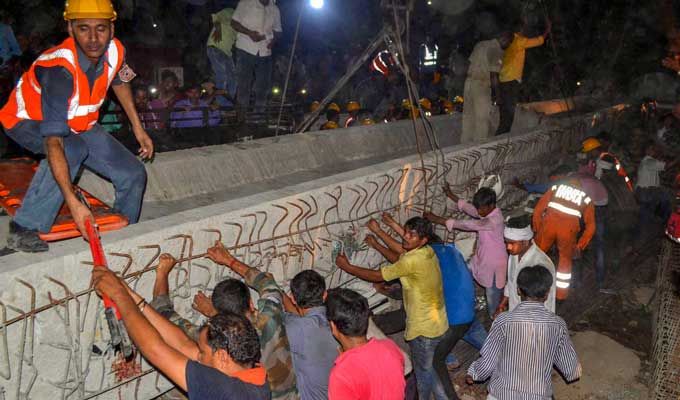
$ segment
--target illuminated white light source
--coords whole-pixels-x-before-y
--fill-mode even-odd
[[[432,1],[430,0],[428,0],[427,3],[428,5],[432,5]]]
[[[159,26],[155,23],[154,22],[152,26],[154,27],[152,28],[156,28]]]
[[[580,83],[582,82],[578,81],[576,82],[577,86],[580,86],[582,84]]]
[[[157,88],[152,86],[149,90],[151,94],[155,94],[158,90]]]
[[[300,93],[304,95],[305,94],[307,93],[307,90],[303,88],[300,92]]]
[[[278,87],[274,87],[272,91],[274,95],[275,94],[279,94],[280,90]]]
[[[315,9],[319,9],[323,8],[324,4],[324,0],[310,0],[309,3],[311,7]]]

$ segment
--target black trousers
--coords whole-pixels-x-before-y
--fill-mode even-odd
[[[462,339],[471,325],[469,322],[468,324],[450,325],[448,330],[436,348],[433,359],[433,365],[449,399],[459,400],[452,383],[446,365],[446,358],[460,339]]]
[[[509,82],[501,82],[499,85],[499,98],[501,102],[499,107],[500,117],[500,121],[499,126],[495,134],[498,135],[509,132],[513,123],[516,105],[518,100],[521,85],[518,81],[514,80]]]

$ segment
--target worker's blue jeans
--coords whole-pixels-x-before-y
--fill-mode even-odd
[[[237,88],[237,81],[236,70],[232,56],[226,54],[221,50],[213,46],[209,46],[207,49],[207,55],[210,61],[215,77],[215,86],[219,89],[226,90],[232,98],[235,96]]]
[[[484,327],[479,321],[476,316],[465,334],[462,339],[463,340],[478,350],[481,350],[482,347],[488,335],[488,334]],[[446,364],[457,364],[458,360],[452,351],[446,358]]]
[[[605,240],[606,230],[607,210],[607,206],[598,206],[595,213],[596,225],[596,229],[593,240],[595,255],[596,281],[599,288],[603,287],[606,272],[605,259]]]
[[[446,334],[433,338],[427,338],[423,336],[419,336],[407,342],[410,348],[418,392],[419,399],[430,399],[430,395],[434,395],[435,400],[444,400],[448,399],[446,393],[433,364],[434,360],[435,350]]]
[[[113,210],[126,216],[130,223],[136,223],[139,218],[146,181],[146,172],[143,164],[128,150],[99,125],[95,124],[90,130],[78,135],[70,134],[63,139],[64,151],[68,163],[71,180],[75,179],[82,165],[111,181],[115,190],[115,199]],[[37,230],[41,232],[49,232],[58,212],[64,201],[62,193],[53,176],[47,160],[43,159],[40,163],[22,203],[14,218],[14,222],[22,227]],[[36,154],[45,154],[45,139],[40,133],[40,121],[25,120],[6,132],[8,136],[24,148]]]
[[[250,102],[251,88],[254,92],[256,106],[261,112],[266,104],[271,86],[272,63],[271,56],[264,57],[253,55],[242,50],[235,49],[238,81],[238,89],[237,101],[241,107],[248,107]]]

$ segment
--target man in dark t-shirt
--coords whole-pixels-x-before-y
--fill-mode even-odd
[[[210,318],[204,327],[200,330],[198,342],[193,341],[178,327],[157,312],[140,296],[129,288],[123,280],[107,269],[97,267],[93,272],[93,281],[98,294],[109,296],[118,308],[130,337],[144,358],[180,388],[188,393],[190,400],[267,400],[271,398],[269,386],[266,380],[266,370],[260,365],[261,353],[257,332],[250,322],[243,316],[227,312],[220,313]],[[171,256],[162,254],[161,261]]]

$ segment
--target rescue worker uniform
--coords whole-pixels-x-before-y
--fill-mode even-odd
[[[498,118],[493,113],[493,106],[491,96],[491,80],[490,73],[500,73],[502,65],[503,51],[497,38],[492,40],[482,41],[477,44],[469,58],[470,62],[465,83],[464,92],[465,103],[463,113],[461,143],[466,143],[477,140],[482,140],[492,136],[496,123],[492,118]]]
[[[595,209],[591,198],[584,192],[577,179],[567,179],[554,185],[544,194],[536,205],[533,216],[533,227],[536,232],[535,242],[541,250],[547,253],[553,245],[557,245],[559,259],[556,277],[556,283],[557,289],[556,298],[561,301],[567,298],[572,276],[572,261],[574,250],[577,248],[582,251],[588,246],[596,230]],[[585,225],[584,231],[580,238],[577,238],[580,229],[580,222],[582,217]]]
[[[91,63],[72,37],[44,52],[20,78],[6,105],[0,111],[0,121],[9,136],[21,146],[36,154],[45,154],[44,139],[51,136],[63,136],[64,151],[72,181],[83,165],[113,182],[116,197],[113,209],[127,217],[130,223],[138,222],[146,179],[146,173],[143,164],[128,150],[97,123],[100,108],[111,85],[122,84],[119,72],[124,64],[125,48],[116,38],[111,40],[106,51],[96,64]],[[40,163],[13,222],[23,229],[49,232],[64,199],[46,158]]]

